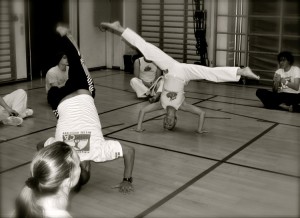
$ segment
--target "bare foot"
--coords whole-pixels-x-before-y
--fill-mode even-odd
[[[69,29],[66,27],[62,25],[58,25],[56,28],[56,30],[62,37],[68,34],[69,33]]]
[[[287,105],[283,103],[284,104],[280,104],[279,107],[290,112],[293,112],[293,106],[291,105]]]
[[[245,68],[238,69],[238,74],[242,76],[246,76],[245,77],[259,80],[260,78],[258,75],[254,74],[250,68],[249,67],[245,67]]]
[[[122,33],[124,30],[125,29],[121,26],[119,21],[116,21],[112,23],[105,22],[101,22],[100,26],[100,30],[101,28],[106,29],[110,29],[120,33]]]
[[[3,120],[2,121],[3,124],[5,125],[18,126],[22,124],[23,123],[23,119],[21,117],[9,116],[9,117]]]

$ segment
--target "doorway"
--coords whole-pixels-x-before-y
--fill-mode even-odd
[[[29,0],[27,10],[28,8],[28,49],[30,52],[30,57],[28,65],[29,66],[32,78],[44,77],[48,70],[55,65],[54,60],[55,55],[58,50],[57,41],[59,36],[55,31],[56,24],[59,22],[69,23],[69,0]]]

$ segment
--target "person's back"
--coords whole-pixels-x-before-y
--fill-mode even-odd
[[[72,146],[74,146],[80,157],[81,161],[93,159],[92,156],[97,154],[98,148],[104,140],[103,135],[101,129],[101,125],[96,106],[95,107],[94,100],[88,90],[81,89],[71,94],[62,100],[58,107],[59,118],[57,124],[55,135],[55,141],[63,141]]]

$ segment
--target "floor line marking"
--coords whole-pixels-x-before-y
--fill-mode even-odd
[[[135,218],[139,218],[144,217],[152,212],[180,193],[193,184],[205,176],[224,163],[233,156],[241,151],[258,139],[264,135],[272,129],[278,125],[279,124],[274,124],[266,130],[261,133],[239,148],[237,149],[233,152],[225,157],[221,160],[198,175],[190,180],[186,183],[165,197],[153,205],[136,216],[135,217]]]

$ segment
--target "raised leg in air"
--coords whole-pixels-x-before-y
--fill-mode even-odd
[[[244,67],[246,68],[242,68],[238,69],[237,74],[238,75],[244,76],[245,77],[259,80],[260,78],[258,75],[254,74],[250,68],[248,67]]]
[[[119,21],[116,21],[112,23],[105,22],[101,22],[100,26],[99,27],[103,29],[108,29],[118,32],[120,34],[122,34],[124,31],[125,30],[121,25]]]

